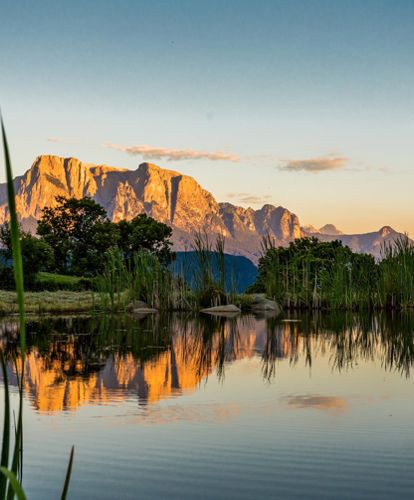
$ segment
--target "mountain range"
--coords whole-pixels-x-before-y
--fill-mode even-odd
[[[30,169],[24,174],[15,178],[16,205],[23,228],[34,232],[44,206],[54,206],[56,196],[77,197],[89,196],[105,208],[110,219],[114,221],[132,218],[140,213],[144,213],[171,226],[173,230],[173,242],[176,250],[190,249],[195,231],[205,231],[212,239],[220,233],[226,237],[226,253],[245,256],[256,263],[260,252],[260,246],[263,236],[270,235],[278,245],[286,245],[294,239],[304,236],[315,236],[324,241],[339,239],[356,251],[370,253],[378,257],[384,242],[392,241],[401,234],[387,225],[376,232],[361,234],[344,234],[330,223],[319,229],[312,226],[302,227],[297,216],[284,207],[266,204],[260,209],[245,208],[226,202],[220,203],[193,178],[171,170],[167,170],[150,163],[141,163],[136,170],[84,163],[77,159],[46,155],[37,157]],[[0,224],[8,219],[7,190],[5,184],[0,184]]]

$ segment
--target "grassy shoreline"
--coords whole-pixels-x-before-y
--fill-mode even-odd
[[[27,314],[69,313],[112,312],[126,312],[134,309],[129,306],[134,302],[126,292],[120,293],[115,307],[112,306],[109,295],[101,292],[87,291],[67,291],[57,290],[55,291],[34,291],[25,293],[25,306]],[[6,316],[18,314],[18,305],[16,292],[7,290],[0,290],[0,316]],[[235,301],[242,311],[246,311],[250,310],[252,303],[251,296],[244,294],[240,294]],[[160,312],[187,311],[198,312],[202,307],[192,308],[189,307],[180,309],[161,309]]]
[[[130,298],[127,292],[121,293],[113,308],[109,295],[92,291],[69,291],[57,290],[55,291],[37,291],[25,293],[25,301],[26,313],[32,315],[56,314],[111,313],[133,312],[134,299]],[[391,306],[360,308],[304,307],[284,304],[283,311],[319,311],[330,312],[334,311],[363,312],[371,312],[403,310],[414,310],[414,306],[410,307],[389,307]],[[17,293],[13,291],[0,290],[0,317],[18,315]],[[254,297],[260,294],[239,294],[234,298],[234,304],[238,306],[243,313],[254,312]],[[159,312],[198,312],[204,308],[200,307],[161,308]]]
[[[42,292],[25,292],[25,304],[26,312],[32,314],[36,314],[70,312],[72,313],[89,312],[93,310],[103,310],[104,308],[101,300],[99,296],[90,291],[82,292],[60,291],[49,292],[45,291]],[[10,291],[0,290],[0,315],[12,315],[18,313],[18,309],[17,296],[16,292]]]

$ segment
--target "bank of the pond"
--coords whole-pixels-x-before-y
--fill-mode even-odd
[[[127,291],[121,293],[111,298],[109,294],[86,291],[65,291],[60,290],[56,291],[25,292],[25,306],[27,314],[89,313],[94,311],[99,312],[120,312],[124,311],[130,313],[154,310],[152,302],[146,303],[140,300],[131,299]],[[280,313],[280,309],[278,305],[263,294],[241,294],[233,298],[234,304],[221,305],[224,313],[226,308],[233,307],[241,312],[262,312],[266,311]],[[0,316],[17,314],[18,310],[16,292],[0,289]],[[206,311],[210,308],[205,308],[193,300],[188,300],[189,306],[175,309],[159,307],[154,309],[161,312],[184,311],[198,312],[202,310]]]
[[[60,290],[54,291],[26,292],[25,297],[26,314],[49,314],[72,313],[76,314],[83,313],[101,312],[114,313],[118,312],[139,313],[148,312],[153,309],[153,304],[131,299],[127,292],[120,293],[112,303],[109,294],[98,293],[93,291],[65,291]],[[301,304],[289,303],[283,303],[283,307],[279,306],[278,302],[269,298],[264,294],[241,294],[235,297],[232,304],[226,302],[218,308],[224,310],[219,313],[227,313],[226,308],[234,307],[244,313],[250,313],[259,314],[264,312],[280,314],[282,310],[286,312],[291,311],[311,310],[336,311],[381,311],[404,310],[414,310],[414,307],[407,307],[375,306],[358,308],[354,307],[333,307],[322,306],[314,307]],[[12,291],[0,290],[0,316],[15,315],[18,311],[16,293]],[[162,313],[178,311],[197,313],[202,311],[207,313],[210,308],[204,307],[193,300],[188,302],[188,307],[173,308],[169,307],[154,307],[155,311]],[[218,306],[214,306],[210,312],[214,313]]]
[[[103,309],[104,307],[102,300],[98,295],[89,291],[81,292],[59,291],[52,292],[46,291],[41,292],[26,292],[25,297],[25,304],[26,312],[30,314],[35,314],[73,312],[71,313],[89,312],[95,309]],[[17,300],[17,296],[16,292],[0,290],[0,315],[16,314],[18,311]]]

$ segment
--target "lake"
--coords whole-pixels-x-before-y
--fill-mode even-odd
[[[295,315],[284,319],[247,316],[236,318],[174,315],[137,318],[131,316],[44,318],[28,320],[24,421],[24,484],[31,500],[59,498],[71,445],[75,444],[75,458],[69,497],[73,499],[198,498],[246,499],[261,498],[412,498],[414,487],[414,388],[412,374],[414,358],[414,314],[365,316],[353,314],[319,314]],[[14,402],[17,398],[15,371],[12,359],[16,352],[17,320],[5,318],[0,323],[0,334],[7,354]]]

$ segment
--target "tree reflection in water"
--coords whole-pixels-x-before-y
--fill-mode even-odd
[[[234,318],[207,316],[165,315],[153,315],[142,318],[130,316],[103,316],[29,319],[27,327],[28,332],[25,391],[38,411],[52,411],[69,410],[83,404],[104,403],[136,394],[140,405],[148,404],[195,389],[213,373],[224,382],[226,367],[243,358],[261,358],[262,377],[269,382],[277,376],[277,364],[282,359],[294,364],[302,360],[311,370],[313,361],[319,355],[328,355],[333,371],[351,370],[357,363],[371,361],[378,363],[387,371],[394,370],[406,377],[410,376],[414,358],[414,320],[412,314],[376,315],[363,315],[348,313],[326,314],[316,313],[296,317],[294,322],[283,321],[278,318],[245,316]],[[18,329],[15,319],[4,319],[0,325],[0,334],[8,361],[11,383],[16,384],[16,368],[19,364]]]

